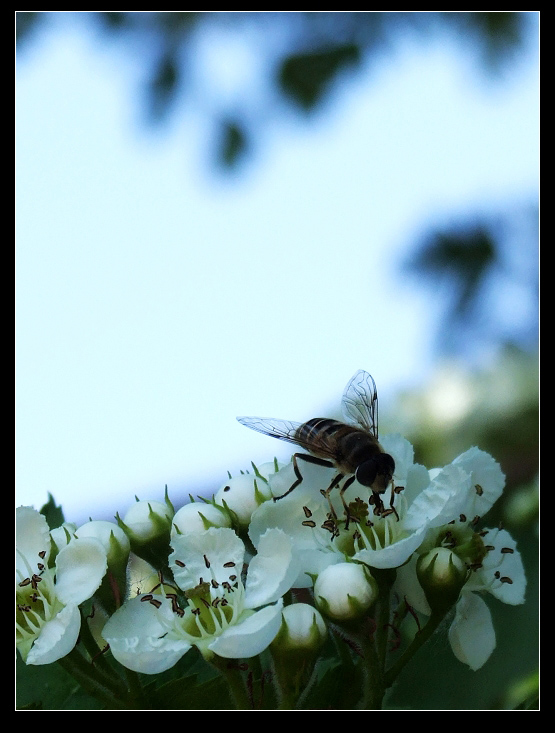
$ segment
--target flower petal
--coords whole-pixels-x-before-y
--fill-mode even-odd
[[[26,659],[26,664],[38,665],[49,664],[66,656],[74,647],[77,641],[81,625],[81,617],[78,605],[71,604],[66,606],[52,619],[43,626]]]
[[[526,577],[520,553],[516,548],[516,543],[506,530],[490,529],[485,536],[485,541],[488,546],[492,547],[482,562],[482,567],[472,575],[466,586],[468,590],[488,591],[499,600],[510,605],[516,605],[524,603],[526,586]]]
[[[394,477],[396,485],[404,485],[409,469],[413,465],[414,459],[414,449],[410,442],[399,434],[388,434],[383,436],[380,441],[383,449],[393,457],[395,462],[395,470]]]
[[[249,528],[249,536],[255,547],[258,547],[261,537],[268,528],[280,528],[292,539],[296,550],[326,548],[330,543],[330,533],[320,527],[326,519],[329,510],[322,500],[322,496],[307,496],[303,493],[295,490],[292,494],[276,502],[265,502],[253,513]],[[306,511],[310,512],[310,518],[315,527],[308,526],[306,522],[307,516]]]
[[[258,545],[258,553],[250,562],[247,575],[245,603],[246,608],[256,608],[274,602],[283,596],[291,587],[299,573],[299,567],[294,558],[292,543],[289,537],[280,529],[273,528],[267,530],[262,536]]]
[[[65,547],[59,553],[56,560],[56,593],[60,601],[65,604],[72,603],[78,604],[91,597],[100,585],[107,568],[107,556],[106,551],[100,541],[92,538],[75,538]]]
[[[234,626],[229,627],[208,647],[217,655],[226,658],[248,658],[258,655],[268,647],[279,631],[281,624],[283,603],[281,599],[276,604],[267,606],[251,615],[244,621]]]
[[[50,554],[51,542],[48,525],[44,516],[32,507],[19,506],[16,511],[16,544],[17,548],[16,573],[16,583],[28,577],[34,573],[38,573],[38,563],[46,563]],[[39,553],[46,553],[43,557],[39,557]]]
[[[405,563],[422,542],[427,528],[422,526],[417,531],[398,541],[379,550],[365,549],[359,551],[354,554],[354,559],[371,567],[379,569],[397,568]]]
[[[228,582],[230,574],[237,574],[237,570],[242,568],[245,550],[243,542],[236,534],[233,529],[220,527],[212,527],[207,530],[200,532],[195,531],[173,536],[171,543],[174,551],[169,558],[169,562],[174,574],[175,581],[182,590],[186,590],[196,587],[199,583],[201,578],[205,581],[214,579],[217,583]]]
[[[137,596],[124,604],[107,622],[102,632],[103,637],[110,646],[111,652],[118,661],[129,669],[147,674],[156,674],[171,668],[192,647],[187,641],[168,634],[168,628],[173,622],[173,616],[170,605],[164,600],[159,608],[146,601],[142,601],[143,596]]]
[[[466,507],[463,511],[470,517],[483,516],[501,495],[505,484],[505,477],[499,465],[492,456],[474,446],[456,458],[452,465],[460,466],[471,478],[471,484]]]
[[[414,529],[424,526],[435,527],[447,523],[467,511],[468,497],[471,484],[470,475],[460,467],[450,464],[437,473],[428,487],[417,496],[409,508],[405,520],[405,528]]]
[[[487,660],[496,646],[495,633],[490,612],[485,602],[476,593],[465,593],[457,603],[455,618],[449,630],[449,640],[453,651],[458,660],[468,665],[473,671],[479,669]]]

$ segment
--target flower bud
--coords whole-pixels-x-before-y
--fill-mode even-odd
[[[192,501],[179,509],[174,516],[172,520],[172,535],[176,534],[182,534],[192,531],[202,531],[214,527],[231,527],[231,521],[229,516],[225,511],[211,503],[197,502]]]
[[[444,547],[436,547],[418,559],[416,569],[418,579],[423,589],[430,607],[434,611],[445,613],[457,600],[461,590],[468,577],[468,573],[465,563],[453,552],[449,549]]]
[[[255,474],[241,474],[225,482],[214,497],[216,504],[224,507],[234,514],[240,527],[248,526],[253,512],[264,502],[273,497],[267,481],[267,476],[275,470],[273,463],[267,463],[255,468]]]
[[[65,522],[60,526],[51,530],[50,534],[52,542],[52,546],[50,560],[51,565],[56,556],[72,539],[77,528],[75,524],[69,522]]]
[[[157,501],[138,501],[130,507],[124,517],[123,522],[127,530],[126,532],[132,541],[136,543],[143,544],[155,540],[161,536],[167,536],[170,528],[173,512],[167,504]]]
[[[314,595],[318,608],[327,616],[337,621],[349,621],[361,618],[378,597],[378,587],[376,582],[365,568],[359,564],[346,562],[328,566],[318,575],[314,587]]]
[[[108,566],[110,568],[124,566],[127,562],[130,549],[130,542],[124,531],[113,522],[102,520],[93,520],[83,525],[75,531],[75,536],[80,538],[91,537],[98,539],[106,549]]]
[[[94,538],[102,544],[106,553],[108,570],[103,578],[102,582],[96,591],[95,597],[108,613],[113,613],[119,605],[126,592],[126,568],[130,550],[130,542],[124,531],[113,522],[102,520],[95,520],[85,524],[75,531],[75,536],[80,539],[87,538]]]
[[[129,508],[122,521],[118,515],[118,523],[128,537],[130,541],[132,551],[155,567],[160,567],[166,564],[170,549],[169,543],[170,539],[170,533],[174,512],[169,502],[151,501],[144,500],[137,502]]]
[[[326,625],[319,611],[311,605],[303,603],[295,603],[284,608],[282,612],[282,622],[280,630],[271,645],[272,653],[282,656],[311,653],[317,652],[324,642],[327,635]]]

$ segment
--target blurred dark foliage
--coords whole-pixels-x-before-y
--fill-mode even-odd
[[[438,336],[440,350],[451,353],[464,353],[469,341],[479,339],[512,341],[529,350],[535,350],[538,337],[538,311],[534,306],[539,299],[538,277],[538,209],[527,210],[518,208],[500,213],[495,220],[470,219],[428,232],[417,245],[405,263],[405,270],[446,304],[445,317],[439,325]],[[505,286],[512,287],[528,294],[528,299],[521,302],[519,317],[507,325],[508,318],[499,299]],[[513,255],[518,250],[518,258]]]
[[[283,60],[279,72],[279,86],[285,95],[291,98],[301,107],[308,110],[318,103],[337,74],[344,68],[357,65],[360,60],[360,47],[354,43],[348,43],[328,49],[294,54]]]
[[[270,83],[284,99],[305,112],[315,110],[332,90],[346,70],[361,66],[362,62],[389,49],[401,33],[418,33],[424,43],[427,36],[442,30],[450,31],[474,51],[485,67],[491,70],[501,67],[521,45],[526,31],[526,13],[520,12],[259,12],[215,12],[169,11],[163,12],[99,11],[79,13],[80,17],[95,24],[112,37],[125,42],[132,39],[147,40],[150,52],[142,55],[141,62],[150,67],[146,72],[148,104],[153,118],[163,118],[177,95],[187,90],[187,58],[193,35],[209,24],[219,24],[231,33],[250,28],[260,40],[260,53],[272,57]],[[219,123],[224,133],[218,151],[220,164],[231,167],[238,163],[255,133],[247,119],[234,119],[231,126],[226,120],[230,114],[223,109]],[[18,11],[16,15],[16,38],[20,47],[30,42],[51,13]],[[271,43],[277,37],[280,43]],[[263,124],[259,118],[254,124]]]
[[[231,166],[236,162],[245,151],[246,147],[246,140],[241,126],[234,121],[228,120],[223,123],[220,138],[220,155],[221,159],[226,166]]]
[[[216,26],[239,38],[255,39],[260,68],[265,69],[270,93],[248,100],[237,109],[225,109],[227,102],[218,100],[204,113],[212,119],[215,158],[224,170],[234,171],[252,150],[254,138],[273,115],[279,116],[287,105],[306,115],[322,111],[339,84],[363,66],[368,70],[373,59],[394,54],[396,41],[408,33],[426,43],[431,36],[443,33],[457,39],[487,74],[499,71],[511,62],[525,45],[529,19],[535,13],[482,11],[376,12],[204,12],[182,11],[150,12],[116,11],[87,12],[76,14],[80,19],[100,30],[107,38],[135,49],[140,48],[139,63],[144,67],[145,103],[150,121],[162,121],[171,111],[177,99],[191,89],[189,66],[195,50],[193,39],[204,30]],[[426,239],[417,255],[409,264],[411,271],[452,288],[451,309],[441,330],[446,337],[440,345],[445,350],[456,350],[461,344],[448,343],[450,334],[464,332],[466,324],[472,324],[473,311],[489,275],[499,265],[502,233],[487,225],[464,223],[459,230],[437,232]],[[17,11],[16,16],[17,48],[22,50],[57,13]],[[534,254],[536,244],[533,236],[523,246]]]
[[[413,266],[417,273],[429,275],[434,281],[445,278],[456,282],[457,286],[453,301],[453,318],[462,317],[466,312],[485,276],[495,260],[495,243],[491,233],[484,225],[478,224],[475,228],[467,232],[439,232],[432,236],[415,258]]]

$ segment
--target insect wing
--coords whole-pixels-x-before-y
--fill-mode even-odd
[[[237,420],[243,425],[251,429],[269,436],[273,437],[299,445],[303,444],[295,437],[299,428],[301,427],[301,423],[294,422],[271,418],[255,417],[237,417]]]
[[[342,408],[345,419],[350,423],[355,424],[378,439],[378,400],[377,389],[374,380],[370,374],[363,370],[358,370],[350,380],[345,389],[342,400]]]

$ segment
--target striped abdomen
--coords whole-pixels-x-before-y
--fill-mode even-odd
[[[336,420],[327,418],[314,418],[302,424],[295,433],[295,441],[315,456],[328,459],[334,462],[341,473],[348,474],[355,473],[358,466],[383,452],[376,438],[369,433],[357,428]]]

